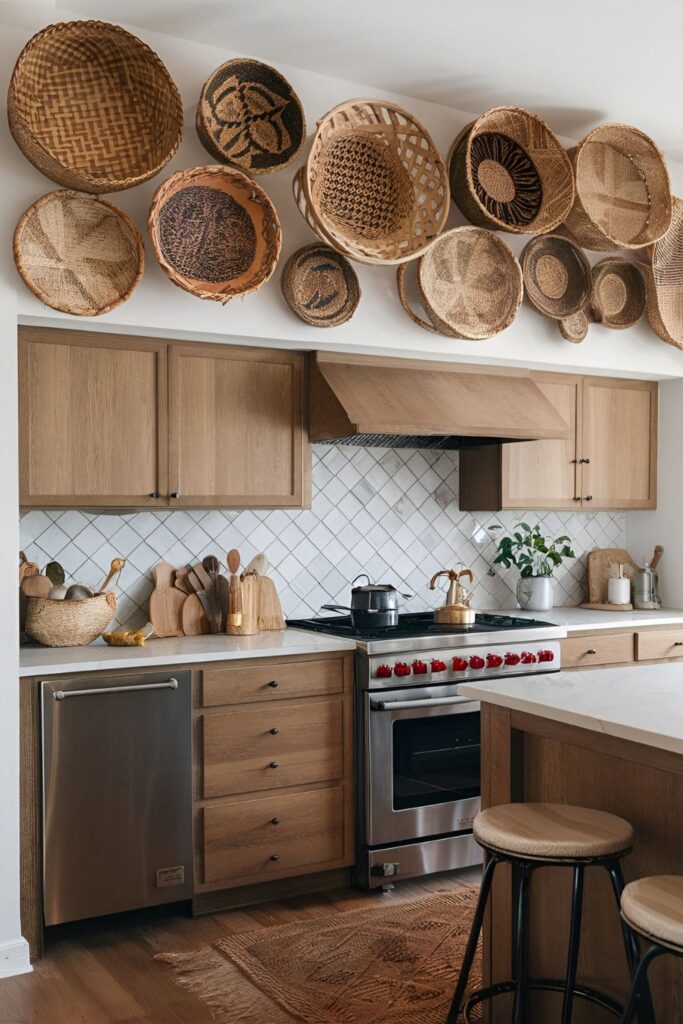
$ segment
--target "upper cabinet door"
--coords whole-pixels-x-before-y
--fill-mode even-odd
[[[656,382],[636,381],[593,377],[583,379],[583,423],[581,453],[582,462],[582,507],[587,509],[634,508],[656,508],[658,386]]]
[[[194,344],[170,346],[169,355],[169,487],[172,506],[254,507],[302,507],[309,503],[309,475],[304,464],[309,448],[304,412],[304,356],[288,351]]]
[[[19,331],[20,504],[25,507],[84,507],[157,506],[167,503],[166,456],[166,343],[92,332],[21,327]]]

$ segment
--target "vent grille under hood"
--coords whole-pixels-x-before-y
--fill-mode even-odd
[[[513,441],[569,437],[570,428],[526,370],[397,359],[387,359],[317,352],[311,368],[311,441],[389,447],[452,449]]]

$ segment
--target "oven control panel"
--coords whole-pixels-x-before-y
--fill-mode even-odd
[[[463,681],[476,678],[489,678],[536,674],[560,670],[560,644],[556,640],[535,643],[493,646],[471,647],[461,650],[419,652],[414,658],[409,652],[398,655],[374,655],[365,661],[370,676],[366,681],[370,689],[402,685],[422,685]]]

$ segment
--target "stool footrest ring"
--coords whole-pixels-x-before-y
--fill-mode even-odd
[[[473,991],[467,999],[462,1012],[465,1024],[476,1024],[469,1016],[470,1010],[483,1001],[500,995],[514,992],[516,987],[515,981],[509,980]],[[573,990],[575,995],[603,1008],[617,1017],[621,1018],[624,1008],[621,1004],[607,995],[591,988],[581,985],[576,985]],[[528,985],[529,991],[553,991],[563,994],[565,990],[565,981],[550,979],[530,979]]]

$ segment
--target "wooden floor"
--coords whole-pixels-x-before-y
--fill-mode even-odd
[[[192,918],[184,907],[166,907],[62,926],[48,930],[45,958],[35,964],[32,973],[0,981],[0,1024],[198,1024],[213,1024],[209,1010],[175,983],[173,969],[153,961],[155,953],[193,951],[227,935],[375,905],[381,900],[404,901],[478,882],[479,869],[469,869],[399,884],[390,896],[347,889],[264,904],[252,908]]]

